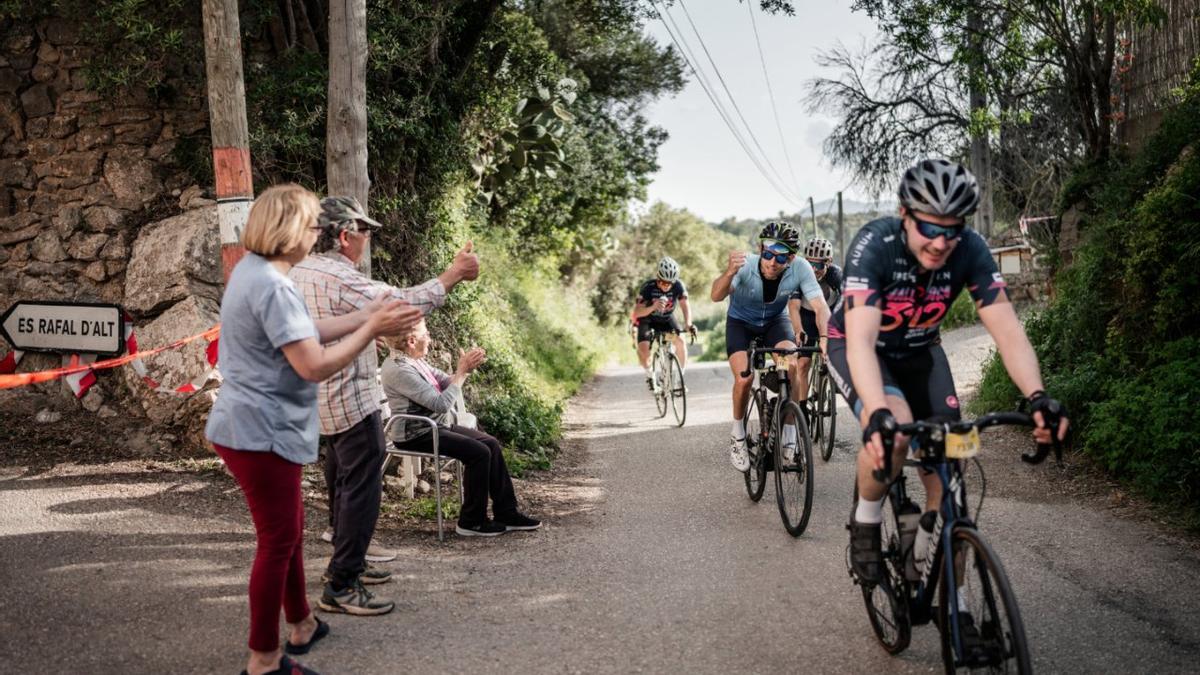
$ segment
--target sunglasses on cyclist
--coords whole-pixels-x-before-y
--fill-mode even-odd
[[[762,259],[769,262],[774,261],[780,264],[787,264],[792,255],[790,251],[785,250],[783,251],[775,250],[768,248],[763,248],[761,255]]]
[[[940,236],[944,236],[947,242],[955,240],[961,236],[965,229],[965,223],[961,223],[951,226],[945,226],[922,220],[911,214],[908,215],[914,222],[917,229],[923,237],[930,239],[934,239]]]
[[[820,272],[826,269],[828,263],[823,261],[810,261],[809,262],[814,272]]]

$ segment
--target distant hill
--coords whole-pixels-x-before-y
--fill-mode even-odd
[[[874,202],[864,202],[848,199],[843,199],[843,213],[867,213],[871,212],[888,213],[896,211],[898,203],[891,199]],[[836,209],[836,198],[815,202],[815,210],[819,216],[827,212],[833,213]]]

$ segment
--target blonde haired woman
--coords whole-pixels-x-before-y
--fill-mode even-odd
[[[307,255],[317,238],[318,197],[296,184],[270,187],[255,202],[240,241],[248,253],[234,268],[221,301],[220,367],[224,380],[206,427],[206,435],[243,490],[257,533],[257,547],[249,583],[251,626],[246,674],[311,673],[279,650],[279,614],[282,606],[290,631],[285,650],[291,654],[305,653],[328,632],[328,625],[315,618],[306,600],[302,552],[303,510],[300,483],[302,465],[317,460],[318,427],[316,407],[317,383],[341,369],[378,336],[406,331],[421,317],[420,312],[400,302],[379,302],[350,315],[314,322],[286,273]],[[334,346],[323,344],[341,338]]]

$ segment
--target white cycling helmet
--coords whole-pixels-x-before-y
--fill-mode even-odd
[[[657,279],[673,283],[679,279],[680,268],[677,262],[667,255],[659,261],[657,271]]]
[[[821,237],[814,237],[807,242],[804,252],[804,257],[809,259],[828,260],[832,259],[833,253],[833,246],[831,242]]]
[[[900,203],[909,209],[933,215],[965,218],[975,212],[980,198],[977,180],[963,165],[943,159],[929,159],[919,162],[905,172],[899,184],[898,193]]]

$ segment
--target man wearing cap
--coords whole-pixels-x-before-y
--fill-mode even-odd
[[[369,546],[374,562],[392,560],[396,555],[372,546],[372,538],[379,513],[382,491],[380,473],[386,449],[380,405],[382,397],[377,380],[378,360],[374,346],[366,348],[348,367],[320,384],[318,403],[321,432],[326,449],[326,479],[329,492],[334,553],[325,575],[327,580],[318,606],[324,610],[359,615],[375,615],[390,612],[395,603],[374,597],[362,584],[384,583],[391,573],[367,565]],[[427,314],[444,303],[448,292],[459,282],[473,280],[478,277],[479,263],[469,241],[442,274],[415,287],[402,289],[371,279],[355,267],[364,254],[372,232],[383,226],[369,217],[354,197],[333,196],[321,200],[320,234],[312,253],[289,272],[314,319],[344,315],[361,309],[377,297],[386,296],[407,302]]]

